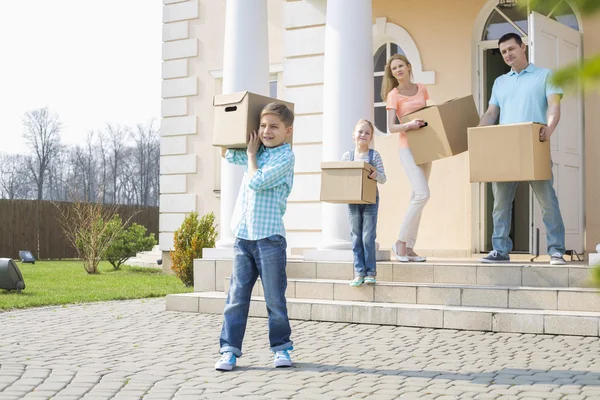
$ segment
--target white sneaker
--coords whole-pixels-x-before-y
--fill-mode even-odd
[[[288,352],[288,350],[280,350],[275,352],[274,359],[274,368],[291,367],[293,364],[291,358]]]
[[[217,362],[215,365],[215,370],[222,371],[231,371],[236,365],[236,355],[231,352],[224,352],[221,357]]]
[[[550,264],[553,265],[566,265],[566,261],[564,260],[563,255],[557,252],[551,255],[551,259]]]

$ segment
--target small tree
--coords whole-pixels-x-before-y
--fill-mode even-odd
[[[121,219],[119,215],[115,215],[108,224],[107,234],[109,235],[117,229],[121,232],[112,242],[106,252],[106,258],[117,271],[120,267],[129,258],[135,256],[138,252],[151,250],[153,246],[157,244],[156,240],[153,233],[146,237],[147,228],[136,223],[131,224],[127,229],[124,229]]]
[[[111,221],[118,211],[118,205],[95,203],[82,200],[71,193],[72,204],[57,205],[59,212],[59,221],[66,239],[76,249],[79,258],[83,262],[85,270],[90,274],[98,274],[98,265],[101,259],[105,259],[105,254],[113,241],[120,235],[124,225],[118,228],[109,226]],[[125,223],[126,225],[136,213],[132,213]]]
[[[216,225],[214,223],[215,217],[212,212],[205,215],[199,220],[197,212],[192,212],[186,217],[181,226],[174,234],[174,249],[170,252],[172,263],[172,269],[186,286],[192,286],[194,281],[193,276],[193,260],[202,257],[203,248],[211,248],[215,246],[215,242],[217,235]]]

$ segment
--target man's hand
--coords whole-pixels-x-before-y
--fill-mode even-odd
[[[550,140],[550,138],[554,130],[555,129],[548,126],[543,126],[540,130],[539,135],[540,141],[544,142]]]
[[[261,142],[256,131],[253,131],[250,135],[250,136],[247,148],[247,154],[249,157],[254,156],[256,156],[261,144]]]

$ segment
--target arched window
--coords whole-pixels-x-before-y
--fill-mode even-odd
[[[493,10],[489,16],[482,34],[482,40],[497,40],[503,35],[507,33],[515,33],[524,36],[528,36],[528,13],[527,9],[521,7],[517,7],[515,1],[510,0],[498,4]],[[573,29],[578,31],[579,27],[576,16],[573,10],[565,0],[552,8],[541,5],[532,10],[555,20]]]
[[[414,41],[407,31],[398,25],[387,22],[387,18],[377,18],[373,30],[373,47],[375,51],[373,60],[374,70],[374,125],[378,134],[387,134],[386,99],[381,99],[381,87],[383,80],[385,65],[390,56],[397,53],[405,55],[411,63],[414,80],[416,82],[426,84],[431,84],[435,83],[435,73],[432,71],[423,71],[420,54]]]

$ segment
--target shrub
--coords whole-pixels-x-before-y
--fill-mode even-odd
[[[98,265],[101,259],[104,259],[106,252],[110,245],[120,233],[122,225],[112,227],[109,233],[109,224],[117,212],[118,205],[105,205],[98,203],[92,203],[74,196],[72,203],[67,206],[63,206],[56,204],[59,214],[59,221],[66,239],[76,250],[79,258],[83,263],[85,270],[90,274],[94,274],[98,273]],[[127,222],[134,216],[132,215]]]
[[[112,242],[104,256],[117,271],[120,267],[128,258],[133,257],[139,252],[151,250],[153,246],[158,244],[152,232],[149,236],[146,236],[147,229],[143,226],[136,223],[131,224],[127,229],[124,229],[121,218],[116,214],[111,221],[109,221],[107,230],[110,235],[115,230],[121,231]]]
[[[215,246],[215,242],[217,235],[216,225],[214,223],[215,217],[212,212],[205,215],[199,220],[197,212],[192,212],[187,216],[178,230],[174,234],[174,242],[173,251],[170,252],[172,263],[172,270],[186,286],[192,286],[194,281],[193,276],[193,260],[202,257],[203,248],[211,248]]]

